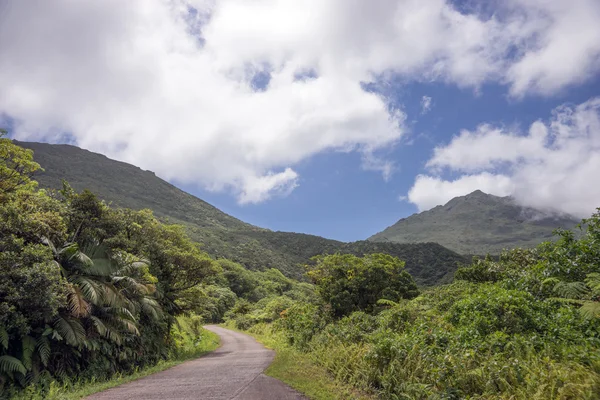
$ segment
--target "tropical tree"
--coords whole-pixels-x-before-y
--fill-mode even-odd
[[[343,316],[355,311],[372,312],[379,299],[385,299],[395,301],[402,298],[412,298],[418,296],[418,289],[412,277],[404,268],[404,263],[397,258],[386,254],[376,254],[366,255],[362,258],[347,254],[334,254],[314,257],[314,265],[308,267],[308,275],[316,285],[318,292],[325,303],[330,304],[335,316]]]

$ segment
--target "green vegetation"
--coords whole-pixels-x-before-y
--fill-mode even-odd
[[[21,398],[75,398],[160,369],[212,349],[217,342],[200,327],[205,322],[223,323],[250,332],[278,352],[277,358],[267,372],[317,399],[599,399],[600,387],[600,211],[583,222],[581,235],[559,229],[556,241],[543,243],[534,249],[517,249],[467,263],[463,258],[436,244],[413,245],[376,242],[341,243],[307,235],[265,231],[239,222],[189,196],[186,200],[208,212],[199,217],[204,226],[187,221],[186,228],[160,221],[147,209],[112,208],[87,190],[79,192],[62,182],[60,191],[38,189],[32,177],[38,167],[30,152],[0,137],[0,174],[9,182],[0,186],[0,315],[0,382],[3,396]],[[209,240],[212,257],[187,236],[187,231]],[[133,167],[105,159],[106,164],[131,173]],[[419,291],[416,283],[449,283]],[[455,272],[455,263],[462,260],[464,265]],[[168,185],[154,177],[147,181]]]
[[[46,170],[35,173],[35,179],[39,181],[40,187],[48,189],[62,189],[62,180],[66,180],[78,191],[88,189],[100,198],[117,206],[135,210],[150,209],[161,220],[185,226],[187,234],[195,241],[202,244],[202,249],[215,258],[225,258],[236,262],[251,270],[263,270],[274,268],[295,279],[304,279],[303,266],[315,255],[341,253],[359,256],[376,253],[387,253],[406,262],[406,269],[419,285],[429,286],[450,282],[458,264],[469,261],[462,256],[435,243],[403,244],[362,241],[345,243],[312,235],[271,231],[247,224],[230,216],[201,200],[156,177],[153,173],[128,164],[111,160],[104,156],[67,145],[54,145],[38,143],[18,143],[22,146],[35,151],[35,160]]]
[[[31,151],[20,148],[7,139],[0,136],[0,172],[4,180],[0,188],[0,281],[0,392],[3,397],[31,393],[46,397],[53,390],[76,381],[85,386],[85,382],[109,380],[112,376],[144,370],[166,360],[177,360],[200,354],[213,345],[205,341],[210,337],[201,329],[202,319],[194,313],[206,311],[188,300],[191,291],[200,290],[219,274],[220,266],[188,238],[181,227],[162,224],[147,210],[112,209],[88,191],[77,193],[66,183],[60,193],[36,190],[36,182],[29,178],[39,166],[32,161]]]
[[[367,255],[362,258],[351,255],[335,255],[315,257],[315,265],[310,268],[308,275],[316,285],[319,293],[324,302],[330,305],[334,316],[339,317],[347,315],[355,311],[365,311],[372,312],[379,300],[397,301],[402,298],[414,298],[418,293],[417,287],[411,276],[404,269],[404,262],[387,254],[377,254]]]
[[[162,360],[153,366],[141,369],[136,368],[130,373],[117,373],[107,380],[103,379],[98,380],[93,377],[89,380],[83,380],[75,381],[67,380],[60,383],[56,381],[51,382],[48,389],[41,390],[35,386],[30,386],[13,397],[13,400],[76,400],[147,376],[170,368],[189,360],[197,358],[216,349],[219,344],[219,336],[200,327],[197,331],[181,331],[189,328],[189,322],[186,322],[187,317],[178,317],[177,320],[186,328],[174,327],[174,335],[183,335],[187,339],[178,352],[167,360]]]
[[[308,358],[306,354],[289,345],[283,335],[273,333],[269,324],[260,323],[251,327],[248,332],[266,346],[276,351],[276,356],[273,362],[265,372],[265,374],[280,380],[314,400],[367,400],[376,398],[374,393],[368,393],[360,391],[345,383],[335,379],[323,366]]]
[[[558,231],[558,240],[529,250],[518,249],[504,253],[498,258],[475,259],[472,264],[459,269],[453,283],[428,290],[416,297],[402,290],[391,296],[381,293],[381,300],[374,306],[368,295],[355,297],[355,288],[366,288],[380,281],[378,277],[364,282],[363,277],[377,277],[381,267],[371,265],[371,260],[383,260],[396,266],[401,264],[384,256],[367,256],[368,261],[339,255],[320,258],[308,268],[316,283],[318,297],[306,302],[296,301],[271,322],[257,321],[249,330],[282,353],[284,360],[288,357],[323,368],[342,385],[349,385],[364,393],[373,393],[382,399],[598,399],[600,391],[600,302],[598,280],[600,269],[600,212],[584,221],[585,231],[577,238],[570,231]],[[278,368],[273,374],[291,384],[297,379]],[[257,304],[247,307],[247,316],[260,314],[264,306]],[[237,327],[249,329],[244,315],[237,315],[235,321],[245,321]],[[395,287],[394,278],[389,277],[389,287]],[[371,273],[355,272],[364,268]]]
[[[406,243],[435,242],[461,254],[492,254],[499,255],[504,249],[521,248],[533,248],[542,242],[552,240],[554,228],[572,229],[578,221],[568,215],[558,215],[520,206],[511,197],[499,197],[486,194],[478,190],[468,195],[454,198],[444,205],[402,219],[383,231],[369,238],[372,241]]]

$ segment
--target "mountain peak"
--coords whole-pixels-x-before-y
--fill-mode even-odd
[[[485,193],[482,191],[478,189],[466,195],[465,197],[470,198],[479,198],[498,197],[493,195]]]
[[[554,214],[519,205],[512,197],[501,197],[485,193],[479,189],[467,195],[453,198],[444,205],[402,219],[369,239],[373,241],[386,241],[406,243],[437,242],[448,248],[463,254],[499,254],[502,250],[517,247],[533,247],[543,241],[552,240],[554,228],[572,229],[578,221],[569,216]]]

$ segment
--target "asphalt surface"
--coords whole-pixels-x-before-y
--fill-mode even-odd
[[[165,399],[258,400],[307,400],[303,396],[280,381],[262,374],[274,358],[274,352],[265,348],[250,336],[215,326],[207,326],[206,328],[218,334],[221,339],[221,347],[206,356],[179,365],[169,369],[111,389],[86,397],[91,400],[136,399]]]

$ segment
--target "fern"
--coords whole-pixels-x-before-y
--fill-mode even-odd
[[[65,340],[69,344],[76,347],[82,345],[86,337],[84,328],[78,320],[65,317],[58,317],[55,321],[54,326],[56,330]]]
[[[586,300],[580,309],[580,311],[584,317],[589,318],[600,318],[600,302],[596,301],[587,301]]]
[[[399,305],[399,303],[388,299],[380,299],[377,301],[377,305],[384,306],[395,307]]]
[[[47,366],[50,357],[51,351],[50,343],[47,337],[43,336],[37,339],[36,346],[41,361],[44,366]]]
[[[28,372],[26,368],[21,361],[14,357],[6,355],[2,355],[4,356],[0,356],[0,373],[6,373],[11,374],[16,372],[24,375]]]
[[[600,273],[591,273],[589,274],[588,274],[585,280],[586,283],[589,287],[595,296],[600,296]]]
[[[29,336],[25,336],[22,340],[22,355],[21,359],[23,364],[28,371],[32,369],[32,357],[35,350],[36,344],[35,339]]]
[[[589,290],[587,286],[584,282],[564,282],[560,281],[554,286],[554,290],[559,296],[570,299],[581,299],[585,298],[588,294]]]
[[[8,349],[8,347],[9,337],[7,332],[4,327],[0,326],[0,344],[4,349]]]

